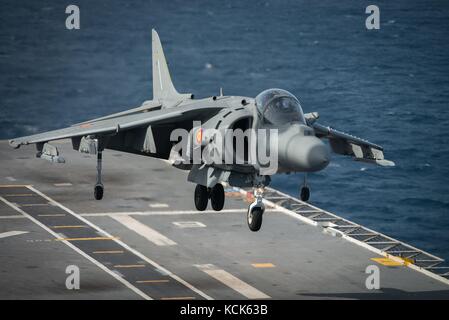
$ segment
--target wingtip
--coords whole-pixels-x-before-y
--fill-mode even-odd
[[[16,142],[14,141],[16,140],[9,140],[9,144],[12,148],[17,149],[20,147],[20,144]]]

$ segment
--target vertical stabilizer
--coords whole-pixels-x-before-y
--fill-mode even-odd
[[[192,94],[179,94],[176,90],[172,82],[165,57],[160,40],[157,32],[153,28],[152,33],[152,57],[153,79],[153,99],[158,100],[164,104],[162,105],[168,106],[174,102],[192,98]]]

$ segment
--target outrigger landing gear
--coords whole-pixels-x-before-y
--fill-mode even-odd
[[[225,200],[224,188],[223,188],[222,184],[218,183],[214,187],[210,188],[198,184],[195,189],[194,198],[195,205],[196,209],[200,211],[204,211],[207,207],[208,201],[210,197],[212,208],[216,211],[220,211],[223,209]]]
[[[304,176],[304,182],[301,188],[300,193],[300,199],[305,202],[309,200],[310,196],[310,190],[307,184],[307,173],[305,173]]]
[[[262,217],[265,210],[265,207],[263,203],[263,191],[264,191],[263,187],[259,187],[254,189],[254,202],[250,204],[250,205],[247,212],[247,221],[249,229],[254,232],[259,231],[261,227],[262,223]]]
[[[94,188],[94,196],[96,200],[100,200],[103,198],[104,192],[104,187],[101,180],[102,164],[102,151],[98,151],[97,154],[97,180],[96,184]]]

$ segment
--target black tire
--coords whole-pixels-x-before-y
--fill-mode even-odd
[[[214,186],[211,191],[210,197],[211,201],[211,205],[214,211],[220,211],[223,209],[225,200],[224,188],[223,188],[222,184],[219,183]]]
[[[200,211],[204,211],[207,207],[208,201],[208,192],[207,187],[201,185],[197,185],[195,189],[194,198],[195,205],[196,209]]]
[[[103,198],[104,192],[104,187],[101,185],[96,185],[94,189],[94,196],[96,200],[101,200]]]
[[[248,210],[247,217],[247,221],[249,229],[254,232],[259,231],[261,227],[262,223],[263,210],[259,207],[255,207],[250,210]]]
[[[307,201],[309,200],[310,196],[310,189],[307,187],[305,186],[301,188],[300,197],[301,200],[306,202]]]

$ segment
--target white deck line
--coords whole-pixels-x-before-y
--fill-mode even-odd
[[[268,299],[271,297],[264,293],[226,271],[218,268],[212,264],[204,264],[202,265],[194,265],[199,269],[232,289],[249,299]]]
[[[174,215],[196,215],[215,214],[236,213],[240,213],[247,212],[247,209],[224,209],[219,212],[212,210],[206,210],[202,211],[194,210],[174,210],[152,211],[139,211],[117,212],[110,212],[88,213],[77,214],[84,217],[92,217],[113,216],[119,216],[123,215],[128,216],[134,216],[132,215],[141,216]],[[277,210],[267,209],[265,212],[279,211]]]
[[[0,238],[4,238],[14,236],[28,233],[28,231],[10,231],[6,232],[0,233]]]
[[[129,229],[135,232],[149,241],[153,243],[158,246],[172,246],[178,244],[157,231],[133,218],[128,215],[121,215],[119,216],[111,216],[111,218],[120,223]]]

